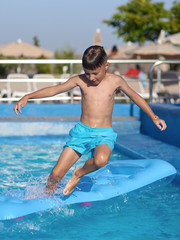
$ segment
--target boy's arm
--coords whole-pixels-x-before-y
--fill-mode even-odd
[[[137,93],[131,88],[129,86],[124,79],[123,81],[122,79],[123,83],[121,85],[121,90],[135,103],[146,113],[147,113],[152,120],[155,124],[161,131],[165,130],[167,126],[166,125],[165,121],[161,119],[157,116],[154,113],[145,100]]]
[[[47,87],[34,92],[28,94],[23,97],[15,104],[14,109],[15,112],[18,116],[18,112],[21,113],[21,107],[24,107],[29,99],[36,99],[48,97],[54,96],[61,93],[65,92],[77,86],[76,81],[76,77],[72,77],[67,81],[65,83],[56,85],[57,86]]]

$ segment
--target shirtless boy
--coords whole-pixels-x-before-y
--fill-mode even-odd
[[[52,194],[56,189],[60,183],[60,181],[75,162],[79,159],[81,155],[89,153],[90,157],[85,163],[83,167],[75,169],[72,177],[63,190],[63,194],[67,195],[71,193],[83,175],[94,171],[106,165],[109,159],[115,143],[117,134],[112,130],[112,115],[114,100],[114,96],[117,88],[119,88],[135,103],[145,112],[146,112],[158,128],[162,131],[166,129],[166,125],[165,121],[157,117],[143,98],[130,88],[126,82],[121,76],[110,73],[107,72],[109,65],[106,54],[103,47],[99,46],[90,46],[84,53],[82,60],[82,65],[84,70],[84,74],[74,76],[64,83],[60,85],[45,88],[26,95],[17,102],[14,107],[15,114],[21,113],[21,107],[24,107],[29,99],[35,99],[53,96],[70,90],[78,86],[80,87],[82,94],[82,113],[80,119],[80,121],[70,132],[71,139],[66,144],[56,164],[51,172],[47,182],[46,191],[48,194]]]

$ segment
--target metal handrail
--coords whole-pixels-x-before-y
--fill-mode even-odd
[[[157,61],[151,66],[149,74],[149,99],[150,103],[152,101],[153,85],[153,75],[155,67],[156,67],[162,64],[180,64],[180,60],[159,60]]]
[[[10,60],[3,59],[5,60],[0,60],[0,64],[81,64],[82,62],[82,60],[78,59],[43,59],[28,59],[12,60],[8,59]],[[108,60],[108,62],[113,63],[122,63],[120,64],[129,63],[154,63],[159,60],[157,59],[145,59],[141,60],[131,59],[116,59],[112,60]]]
[[[148,59],[137,59],[139,60],[131,59],[116,59],[112,60],[108,60],[109,63],[125,64],[129,63],[140,64],[152,64],[152,66],[149,72],[149,100],[152,101],[153,83],[153,72],[155,67],[161,64],[180,64],[180,60],[168,60]],[[70,66],[70,76],[72,76],[74,72],[73,69],[73,65],[76,64],[82,64],[82,60],[78,59],[50,59],[46,60],[38,59],[12,60],[9,60],[3,59],[5,60],[0,60],[0,65],[3,64],[17,64],[15,65],[24,64],[69,64]],[[30,79],[1,79],[1,82],[7,82],[5,83],[16,82],[57,82],[61,83],[66,81],[68,79],[53,78],[55,79],[34,79],[28,78]],[[80,100],[81,98],[82,97],[73,96],[73,92],[72,90],[70,96],[66,97],[62,96],[42,99],[45,100],[70,100],[71,104],[75,100]],[[16,101],[20,98],[0,98],[1,103],[2,102],[9,101]],[[125,97],[119,96],[115,96],[115,100],[128,99]]]

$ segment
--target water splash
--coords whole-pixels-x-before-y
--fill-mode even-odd
[[[32,175],[30,179],[29,179],[25,189],[25,194],[24,199],[27,200],[27,199],[40,198],[47,197],[46,191],[46,187],[45,182],[47,181],[47,177],[42,176],[40,177],[33,177]]]

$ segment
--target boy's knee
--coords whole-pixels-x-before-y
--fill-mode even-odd
[[[94,160],[94,162],[97,168],[100,168],[105,166],[108,162],[109,158],[106,158],[108,157],[104,154],[98,154]]]
[[[51,173],[51,175],[55,180],[59,180],[63,178],[64,176],[65,175],[60,172],[55,168],[54,168]]]

